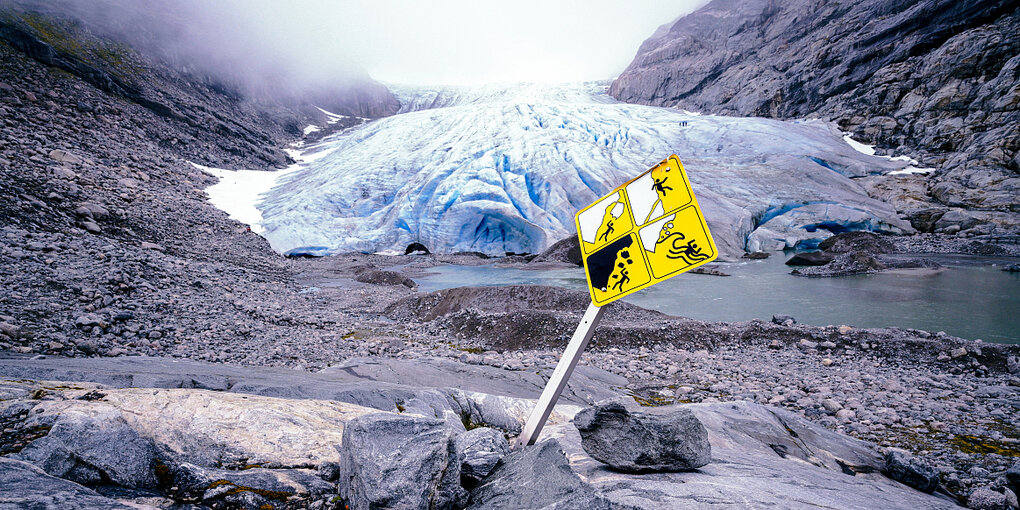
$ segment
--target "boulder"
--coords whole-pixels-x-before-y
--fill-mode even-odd
[[[884,472],[891,478],[924,492],[931,493],[939,486],[939,471],[933,467],[903,450],[897,449],[890,449],[885,456],[885,467]]]
[[[1011,486],[1014,493],[1016,494],[1020,494],[1020,462],[1015,462],[1005,473],[1007,480]]]
[[[682,407],[674,407],[663,413],[632,412],[618,402],[583,409],[575,416],[574,423],[580,433],[584,450],[594,458],[618,470],[630,472],[663,471],[679,471],[696,469],[711,462],[711,450],[706,429],[690,410]]]
[[[508,442],[500,432],[494,429],[486,427],[479,427],[456,436],[455,443],[458,453],[463,459],[461,465],[461,484],[469,489],[475,486],[490,473],[495,466],[510,450]]]
[[[583,264],[578,237],[573,235],[555,243],[532,260],[531,263],[548,262],[558,262],[567,263],[579,266],[583,266]]]
[[[797,322],[795,318],[791,316],[787,315],[773,315],[771,322],[778,325],[782,325],[791,326]]]
[[[40,467],[49,474],[85,485],[95,485],[109,483],[132,488],[149,488],[157,486],[152,468],[156,455],[156,450],[151,440],[143,437],[125,420],[119,409],[101,402],[89,402],[84,404],[64,408],[60,413],[46,413],[46,405],[36,409],[38,416],[32,417],[34,427],[52,426],[47,435],[32,442],[20,452],[19,457]]]
[[[361,271],[355,276],[355,280],[362,283],[367,283],[379,285],[402,285],[412,289],[417,287],[417,283],[403,275],[394,271],[376,270]]]
[[[377,413],[356,418],[346,424],[340,447],[339,478],[340,495],[356,510],[373,508],[432,509],[462,508],[467,498],[467,493],[460,485],[460,467],[462,460],[459,456],[450,430],[443,421],[418,416]]]
[[[49,157],[55,161],[63,163],[74,164],[82,162],[81,158],[72,153],[62,149],[55,149],[49,152]]]
[[[818,247],[825,252],[831,254],[845,253],[853,251],[862,251],[872,255],[890,253],[894,250],[894,246],[891,241],[877,234],[869,232],[847,232],[836,235],[821,242]]]
[[[0,494],[0,509],[6,510],[25,509],[94,510],[130,510],[134,507],[119,503],[79,484],[49,475],[39,468],[29,463],[0,456],[0,487],[4,488]]]
[[[532,509],[608,510],[612,507],[576,474],[572,472],[560,444],[555,440],[545,440],[534,445],[517,449],[502,459],[486,479],[471,492],[468,510],[505,510],[526,508]]]
[[[827,264],[832,261],[833,256],[824,252],[801,252],[796,254],[786,261],[786,265],[793,266],[819,266]]]
[[[967,500],[967,504],[968,508],[976,510],[1009,510],[1010,506],[1008,505],[1006,495],[986,487],[981,487],[973,491],[969,496]]]
[[[906,218],[917,231],[924,233],[931,233],[935,231],[936,223],[948,210],[947,208],[935,207],[922,207],[924,208],[911,209],[904,212]]]
[[[981,221],[966,211],[958,209],[951,209],[942,215],[934,224],[934,230],[937,232],[948,232],[951,227],[956,227],[954,231],[967,230],[979,224]]]

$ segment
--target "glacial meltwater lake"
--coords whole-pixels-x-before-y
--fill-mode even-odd
[[[731,275],[726,277],[687,273],[623,298],[630,303],[669,314],[707,321],[742,321],[758,318],[768,320],[774,315],[791,315],[800,323],[815,325],[848,325],[856,327],[895,327],[939,331],[963,338],[1002,343],[1020,343],[1020,274],[1004,272],[1000,268],[1016,259],[947,255],[925,255],[946,267],[944,271],[906,270],[832,278],[809,278],[790,275],[791,268],[783,263],[791,255],[774,251],[769,259],[718,264],[718,269]],[[509,267],[448,265],[429,269],[427,275],[415,277],[422,292],[462,286],[536,284],[586,290],[585,276],[582,268],[528,269]]]

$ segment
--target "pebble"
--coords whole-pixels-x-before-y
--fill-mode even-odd
[[[802,339],[797,343],[798,347],[802,350],[808,350],[815,349],[819,344],[806,339]]]

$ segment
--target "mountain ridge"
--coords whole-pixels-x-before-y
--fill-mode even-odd
[[[1014,36],[1020,29],[1020,12],[1014,3],[995,0],[944,1],[860,0],[832,3],[803,0],[791,2],[715,0],[699,10],[672,23],[667,31],[644,41],[631,65],[613,82],[609,93],[622,101],[713,113],[786,119],[816,117],[834,121],[858,139],[887,152],[910,153],[937,171],[924,182],[924,192],[939,217],[951,210],[962,210],[983,225],[974,234],[1016,235],[1020,228],[994,213],[1020,213],[1020,40]],[[976,225],[962,224],[966,231]]]

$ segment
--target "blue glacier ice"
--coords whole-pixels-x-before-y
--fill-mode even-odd
[[[700,115],[673,109],[619,103],[605,94],[605,82],[555,85],[523,84],[474,87],[391,87],[403,104],[400,113],[327,137],[318,149],[332,151],[300,169],[283,176],[258,204],[263,216],[264,235],[280,253],[375,252],[402,248],[419,241],[435,252],[479,251],[491,254],[540,251],[575,231],[574,213],[674,152],[682,159],[723,258],[735,258],[745,251],[810,245],[837,231],[861,229],[898,233],[911,230],[888,204],[872,199],[853,178],[899,170],[909,163],[864,154],[849,146],[836,126],[819,120],[792,121]]]

